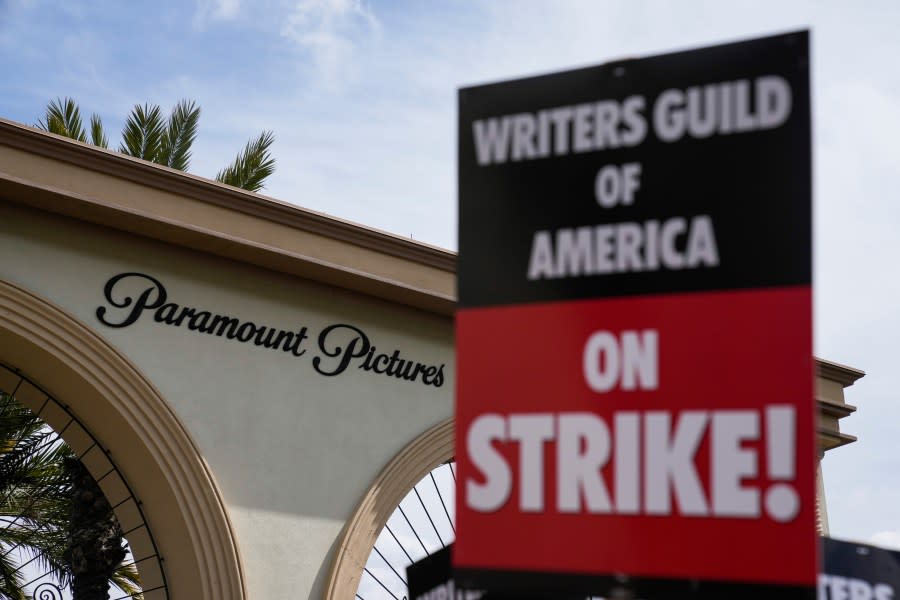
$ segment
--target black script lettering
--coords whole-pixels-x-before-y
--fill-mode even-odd
[[[284,330],[280,330],[274,342],[273,347],[281,347],[280,349],[285,352],[289,352],[289,345],[293,343],[294,337],[295,337],[293,333]]]
[[[129,314],[119,323],[110,322],[105,318],[107,307],[98,307],[96,311],[97,318],[104,324],[110,327],[117,328],[125,327],[135,323],[145,309],[156,309],[166,301],[167,293],[162,283],[150,276],[134,272],[127,272],[115,276],[108,280],[104,287],[104,295],[107,302],[114,307],[124,309],[133,305]],[[145,289],[135,301],[129,296],[125,296],[120,302],[114,301],[114,290],[118,283],[124,279],[145,279],[153,285]]]
[[[248,321],[241,324],[237,331],[236,335],[236,339],[242,342],[247,342],[255,335],[256,331],[256,325],[252,322]]]
[[[113,276],[104,285],[104,295],[108,305],[96,308],[97,318],[105,325],[116,328],[126,327],[136,322],[145,310],[152,312],[154,322],[177,327],[186,326],[189,330],[247,343],[252,341],[254,346],[278,350],[300,357],[307,353],[302,343],[309,338],[308,327],[301,327],[295,332],[287,331],[198,308],[167,301],[168,292],[160,281],[151,276],[135,272],[126,272]],[[339,323],[327,326],[318,335],[319,355],[312,358],[312,365],[319,375],[334,376],[344,373],[356,358],[359,369],[407,381],[415,381],[421,376],[422,384],[440,387],[443,382],[443,367],[425,365],[402,355],[399,349],[379,353],[364,331],[352,325]]]
[[[279,331],[273,343],[266,347],[275,348],[279,348],[284,352],[290,352],[296,356],[301,356],[305,353],[305,349],[299,350],[300,343],[306,338],[306,328],[304,327],[296,334],[283,330]]]
[[[175,326],[181,326],[185,318],[192,319],[195,314],[195,310],[190,307],[183,307],[181,312],[177,318],[172,324]]]
[[[363,362],[358,367],[367,371],[371,371],[372,367],[371,362],[376,350],[376,348],[373,344],[370,348]]]
[[[419,373],[424,373],[426,366],[420,363],[417,363],[414,371],[410,380],[414,381],[418,377]]]
[[[307,351],[304,349],[300,349],[300,346],[303,341],[308,338],[306,327],[302,327],[296,335],[286,332],[281,332],[276,340],[275,346],[277,346],[279,342],[282,338],[282,334],[286,334],[287,338],[284,342],[282,349],[285,352],[290,351],[293,355],[298,357],[303,355]]]
[[[157,309],[154,315],[154,320],[157,322],[162,322],[171,325],[175,323],[175,314],[180,307],[176,304],[172,303],[166,303]]]
[[[427,385],[431,385],[435,376],[437,372],[437,367],[433,366],[429,366],[424,369],[422,378],[423,382]]]
[[[189,330],[198,330],[205,333],[208,322],[211,317],[211,312],[203,310],[202,311],[196,312],[191,317],[189,323]]]
[[[275,346],[272,339],[276,331],[270,327],[262,326],[257,330],[254,342],[255,346],[263,346],[267,348],[271,348]]]
[[[323,329],[318,338],[318,343],[320,351],[329,357],[341,357],[337,364],[332,371],[324,370],[321,366],[323,361],[317,356],[313,358],[312,363],[317,372],[326,376],[333,376],[342,373],[347,367],[353,358],[359,358],[368,353],[370,345],[368,338],[362,331],[355,327],[345,324],[334,324]],[[330,333],[339,329],[348,329],[357,334],[347,344],[345,348],[340,345],[335,345],[333,350],[329,351],[327,341]]]
[[[390,358],[390,361],[386,370],[386,374],[390,376],[395,376],[396,372],[395,368],[399,359],[399,351],[395,349]]]
[[[392,354],[377,353],[377,346],[371,345],[366,353],[347,351],[355,357],[365,356],[357,367],[363,370],[383,374],[408,381],[416,381],[420,374],[424,384],[439,387],[443,381],[442,367],[428,366],[407,358],[401,358],[400,350],[394,350]]]
[[[412,365],[408,360],[404,359],[399,359],[397,363],[396,368],[393,373],[393,376],[397,378],[404,378],[404,369],[408,371],[408,367]]]
[[[211,334],[215,333],[216,336],[220,337],[224,334],[227,338],[232,339],[235,337],[235,330],[239,323],[238,319],[222,315],[215,315],[206,332]]]
[[[300,345],[304,340],[308,338],[307,331],[307,327],[303,327],[298,331],[296,344],[291,347],[291,350],[294,355],[299,357],[305,353],[305,349],[303,349],[298,352],[297,351]]]
[[[409,381],[414,379],[416,374],[419,370],[413,370],[414,363],[410,360],[406,360],[405,365],[402,366],[402,368],[398,368],[396,375],[398,378],[401,377],[404,379]]]
[[[379,374],[384,374],[387,369],[387,365],[390,361],[389,357],[385,354],[379,354],[375,359],[373,366],[373,371]],[[382,362],[385,362],[385,367],[380,369],[378,365]]]

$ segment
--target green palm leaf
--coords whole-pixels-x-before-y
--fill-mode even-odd
[[[72,98],[67,98],[50,101],[46,107],[44,119],[38,121],[37,127],[46,131],[60,135],[83,142],[88,142],[83,126],[79,107]]]
[[[156,105],[144,104],[146,105],[135,105],[126,122],[123,132],[123,138],[119,151],[128,155],[150,161],[157,162],[165,129],[165,125],[160,107]]]
[[[242,152],[238,154],[233,163],[218,173],[215,178],[220,182],[254,192],[261,190],[264,186],[264,180],[274,172],[275,160],[271,155],[269,150],[274,141],[274,134],[270,131],[264,131],[255,139],[248,142]]]
[[[135,600],[143,600],[142,590],[140,577],[137,569],[134,564],[121,564],[112,575],[111,582],[119,588],[122,592]]]
[[[27,598],[22,588],[25,582],[16,562],[10,554],[4,554],[8,550],[0,543],[0,599],[5,600],[26,600]]]
[[[9,394],[0,391],[0,600],[28,600],[22,589],[24,582],[23,563],[28,561],[31,569],[51,576],[63,586],[72,585],[74,572],[66,556],[70,548],[71,523],[74,493],[72,476],[65,467],[66,462],[75,460],[70,448],[39,417]],[[109,580],[125,594],[137,600],[142,600],[140,576],[133,562],[134,557],[128,557],[117,566]]]
[[[0,519],[4,523],[0,531],[0,553],[10,561],[22,557],[35,560],[31,563],[46,573],[51,573],[60,581],[67,581],[69,570],[61,557],[65,547],[65,528],[68,518],[69,494],[62,468],[62,460],[72,452],[36,415],[9,395],[0,393]],[[8,572],[0,574],[0,587],[22,584]],[[7,567],[0,563],[0,572]]]
[[[200,109],[194,101],[181,100],[173,109],[168,121],[168,126],[162,137],[160,151],[156,162],[184,172],[188,169],[191,156],[190,149],[196,137],[200,113]]]
[[[201,108],[193,101],[183,99],[174,106],[168,119],[164,120],[160,106],[152,104],[135,105],[127,119],[122,132],[122,140],[118,149],[122,153],[184,171],[188,170],[191,158],[191,149],[197,135]],[[220,171],[216,176],[217,181],[253,192],[262,190],[266,180],[275,170],[275,160],[269,152],[275,138],[271,131],[264,131],[256,138],[250,140],[230,165]],[[87,137],[81,118],[79,107],[71,98],[49,101],[44,118],[37,123],[38,128],[85,142]],[[98,115],[92,114],[90,120],[90,140],[93,145],[109,148],[109,141]]]
[[[109,144],[108,139],[103,128],[100,118],[97,114],[92,114],[90,121],[91,139],[91,144],[104,148],[108,148]]]

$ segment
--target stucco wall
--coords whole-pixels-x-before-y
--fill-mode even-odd
[[[44,297],[92,327],[135,363],[162,393],[189,430],[213,472],[229,510],[246,573],[250,598],[317,597],[329,565],[327,556],[345,520],[384,464],[414,436],[433,424],[451,416],[454,364],[451,320],[241,264],[0,202],[0,277]],[[303,356],[190,330],[185,321],[180,327],[154,322],[152,311],[145,311],[133,325],[116,329],[101,324],[95,312],[100,305],[109,307],[108,320],[120,323],[128,311],[110,308],[102,290],[109,279],[122,272],[140,272],[156,278],[167,288],[168,301],[286,330],[308,329]],[[312,358],[322,355],[316,339],[325,328],[338,322],[360,328],[378,349],[428,365],[444,365],[441,387],[360,370],[357,358],[342,374],[328,378],[314,371]],[[130,287],[135,298],[148,286],[134,279],[121,282],[118,294]],[[90,427],[91,415],[79,415]]]

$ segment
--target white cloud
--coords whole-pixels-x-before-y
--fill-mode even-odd
[[[237,16],[240,10],[240,4],[241,0],[198,0],[196,10],[193,19],[194,28],[201,29],[210,21],[232,20]]]
[[[870,537],[869,542],[873,545],[882,547],[893,550],[900,550],[900,530],[889,530],[876,533]]]
[[[360,0],[302,0],[295,5],[281,29],[281,35],[294,42],[304,51],[311,54],[323,83],[330,87],[355,76],[352,66],[360,45],[377,38],[380,32],[380,23],[367,4]]]
[[[215,6],[213,11],[213,15],[218,18],[229,19],[236,16],[240,7],[240,0],[216,0],[214,3]]]

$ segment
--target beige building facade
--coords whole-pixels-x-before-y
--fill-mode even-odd
[[[455,254],[0,119],[0,383],[37,410],[51,397],[61,409],[58,424],[49,413],[47,420],[76,451],[82,449],[88,465],[123,521],[133,518],[129,507],[140,509],[148,536],[131,543],[135,556],[146,546],[158,558],[160,599],[353,598],[374,540],[401,498],[431,469],[453,458]],[[854,440],[839,425],[855,409],[845,401],[844,390],[864,374],[856,369],[817,360],[820,454]],[[827,512],[820,492],[820,524],[827,533]]]

